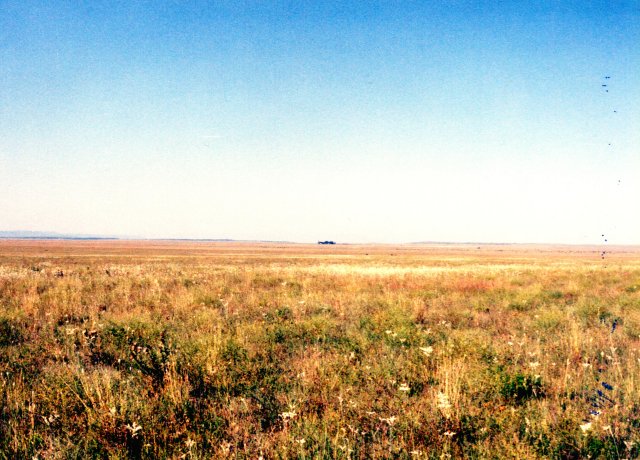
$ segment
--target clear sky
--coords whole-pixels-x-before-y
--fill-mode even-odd
[[[0,0],[0,230],[29,230],[159,237],[260,239],[310,242],[328,238],[341,242],[480,241],[489,242],[593,243],[624,244],[640,244],[640,1],[334,1],[58,1]]]

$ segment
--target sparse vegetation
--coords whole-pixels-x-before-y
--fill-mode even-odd
[[[636,458],[640,457],[640,253],[609,251],[603,263],[597,250],[545,251],[533,249],[457,247],[336,247],[221,244],[177,244],[1,242],[0,253],[0,458],[417,458],[602,458]]]

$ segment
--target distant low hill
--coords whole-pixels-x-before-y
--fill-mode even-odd
[[[26,231],[19,230],[15,231],[0,231],[0,239],[28,239],[51,240],[137,240],[160,241],[175,241],[198,242],[240,242],[263,243],[277,243],[282,244],[291,242],[285,241],[257,240],[238,240],[226,238],[145,238],[137,236],[125,236],[82,234],[68,234],[56,232],[36,231]]]
[[[53,239],[84,240],[112,240],[119,239],[118,237],[101,235],[73,234],[66,234],[54,232],[30,231],[22,231],[0,231],[0,239]]]

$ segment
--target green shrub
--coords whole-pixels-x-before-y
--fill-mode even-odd
[[[535,376],[527,375],[517,371],[515,374],[502,373],[500,381],[500,393],[502,397],[509,401],[517,404],[521,404],[528,400],[544,397],[544,391],[540,376]]]
[[[0,318],[0,347],[8,346],[12,345],[16,345],[24,341],[24,337],[21,325],[17,321],[6,318]]]

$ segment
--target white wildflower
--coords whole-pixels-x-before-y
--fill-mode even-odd
[[[437,397],[438,400],[437,407],[443,409],[447,409],[451,407],[451,405],[448,398],[446,394],[442,392],[438,392]]]
[[[130,425],[128,424],[124,426],[130,431],[131,435],[133,438],[137,437],[138,433],[138,432],[142,430],[142,427],[140,425],[135,422],[134,422]]]
[[[451,438],[452,437],[456,434],[456,432],[448,431],[447,431],[443,433],[443,435]]]
[[[437,397],[437,408],[439,408],[445,416],[445,417],[449,418],[451,414],[451,408],[452,406],[447,395],[446,394],[442,392],[438,392]]]
[[[420,347],[420,350],[427,356],[431,355],[433,352],[433,348],[432,346],[429,346],[425,347]]]
[[[540,363],[536,361],[537,362],[530,362],[529,365],[530,367],[535,368],[539,367],[540,365]]]
[[[590,422],[588,422],[581,425],[580,424],[581,431],[582,429],[583,434],[585,434],[591,429],[592,425],[592,423]]]
[[[396,416],[391,416],[387,418],[378,417],[380,421],[388,423],[389,425],[393,425],[396,421],[398,417]]]
[[[399,386],[399,391],[405,392],[409,392],[410,391],[410,387],[405,383],[404,383]]]
[[[54,413],[48,416],[42,416],[43,420],[47,425],[51,425],[53,423],[60,417],[59,415]]]

